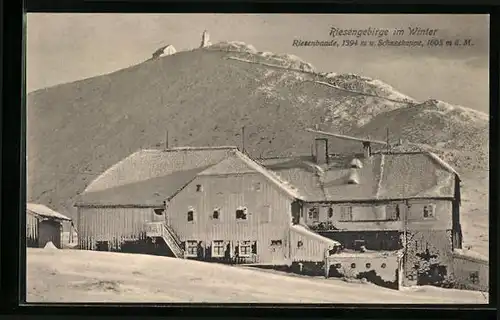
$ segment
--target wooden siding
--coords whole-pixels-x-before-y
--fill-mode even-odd
[[[209,247],[214,240],[231,241],[233,246],[239,241],[257,241],[257,248],[258,262],[270,262],[288,258],[287,252],[289,227],[291,223],[291,206],[292,200],[281,190],[257,172],[237,175],[211,176],[199,176],[181,191],[177,196],[172,199],[167,208],[167,221],[178,235],[182,241],[191,240],[203,241],[205,247]],[[240,207],[247,207],[247,220],[236,220],[236,210]],[[187,222],[187,214],[188,210],[194,210],[194,222]],[[219,219],[213,219],[212,215],[215,208],[219,208]],[[272,240],[282,240],[282,246],[271,246]],[[201,191],[196,190],[196,185],[202,185]]]
[[[110,241],[113,250],[118,243],[118,246],[126,240],[142,240],[145,236],[145,222],[151,222],[156,219],[152,208],[98,208],[78,207],[78,224],[79,242],[80,248],[85,249],[95,250],[97,241]]]
[[[28,247],[38,247],[38,239],[39,235],[38,226],[38,219],[32,214],[28,211],[26,213],[26,243]]]
[[[325,260],[325,251],[331,247],[331,245],[300,233],[296,232],[292,230],[290,233],[290,249],[292,261],[321,262]]]

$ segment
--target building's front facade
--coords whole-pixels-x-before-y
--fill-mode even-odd
[[[135,252],[152,253],[151,247],[165,247],[165,254],[185,258],[238,263],[286,264],[293,260],[291,238],[299,233],[309,240],[301,249],[302,255],[322,262],[325,250],[339,243],[307,230],[301,232],[292,228],[292,216],[301,210],[301,197],[294,188],[234,148],[207,148],[196,148],[140,151],[110,169],[90,185],[77,204],[79,240],[81,249],[123,251],[126,247],[136,246]],[[150,166],[159,168],[160,172],[141,180],[135,171],[129,173],[137,178],[127,177],[127,170],[141,170],[135,159],[141,159],[140,166]],[[178,163],[179,167],[163,172],[168,163]],[[191,166],[185,167],[193,157],[200,157]],[[97,188],[98,184],[106,187]],[[143,160],[150,157],[150,161]]]

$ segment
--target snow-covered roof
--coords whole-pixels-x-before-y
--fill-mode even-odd
[[[291,230],[305,236],[316,240],[327,244],[333,246],[331,247],[336,247],[341,246],[341,243],[337,241],[327,238],[318,234],[318,233],[314,232],[303,226],[298,224],[290,226]]]
[[[73,220],[72,219],[47,207],[47,206],[40,204],[31,203],[27,203],[27,212],[28,212],[36,216],[42,217],[45,218],[52,218],[60,220],[69,221]]]

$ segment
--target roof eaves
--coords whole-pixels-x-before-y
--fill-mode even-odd
[[[460,179],[461,179],[459,173],[452,167],[438,156],[434,153],[428,151],[424,153],[427,154],[429,156],[441,166],[446,170],[454,174]]]
[[[237,150],[236,153],[237,156],[248,165],[255,170],[260,173],[283,190],[290,196],[293,198],[301,200],[305,200],[305,198],[299,194],[298,190],[289,183],[284,181],[275,173],[271,171],[266,169],[262,166],[241,152]]]

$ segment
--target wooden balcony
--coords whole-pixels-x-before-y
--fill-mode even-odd
[[[145,227],[146,231],[146,236],[149,237],[162,237],[163,235],[163,222],[161,221],[157,221],[159,222],[150,222],[146,223]]]

